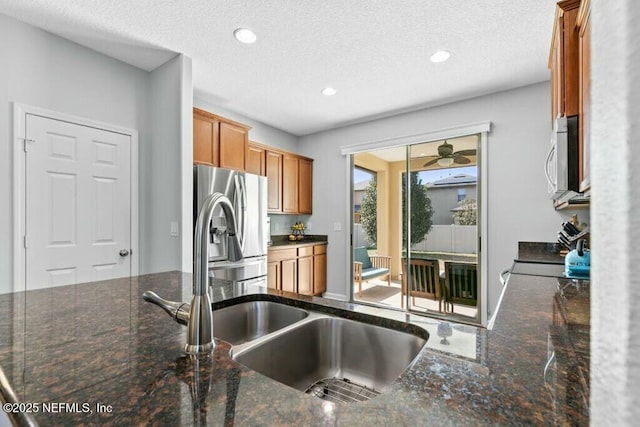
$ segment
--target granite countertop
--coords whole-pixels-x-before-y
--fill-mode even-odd
[[[516,261],[538,262],[545,263],[564,264],[564,255],[560,252],[561,250],[558,244],[554,243],[538,242],[519,242],[518,247],[518,257]]]
[[[303,240],[299,240],[293,241],[288,240],[288,235],[273,235],[272,238],[272,243],[268,248],[273,248],[292,247],[290,246],[298,247],[311,245],[328,244],[328,239],[326,235],[305,235]]]
[[[130,278],[46,289],[0,296],[0,365],[22,403],[60,402],[70,404],[61,412],[33,414],[40,425],[317,425],[459,425],[588,424],[588,414],[575,396],[584,396],[575,377],[588,375],[588,364],[565,368],[573,352],[589,350],[579,338],[563,339],[554,319],[554,306],[560,287],[571,290],[570,281],[546,277],[511,275],[493,330],[453,323],[448,346],[437,336],[438,320],[399,312],[258,288],[249,289],[221,288],[213,289],[214,309],[241,300],[269,299],[408,331],[430,332],[430,338],[412,366],[377,397],[365,403],[325,405],[326,402],[279,383],[238,364],[230,358],[231,345],[218,340],[214,354],[190,359],[183,352],[186,328],[174,322],[158,307],[142,300],[141,293],[151,289],[169,300],[190,301],[191,274],[169,272]],[[565,311],[570,322],[584,321],[589,299],[581,297]],[[559,367],[544,379],[550,339],[554,344]]]

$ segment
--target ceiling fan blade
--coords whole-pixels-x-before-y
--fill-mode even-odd
[[[467,150],[461,150],[454,153],[454,156],[458,156],[458,155],[462,156],[466,156],[473,155],[475,156],[477,151],[474,149],[471,149]]]
[[[438,161],[439,157],[437,158],[433,158],[435,159],[431,160],[423,165],[423,167],[427,167],[432,165],[436,163]]]
[[[454,163],[461,164],[468,164],[471,162],[470,159],[467,158],[463,156],[455,156],[454,159]]]

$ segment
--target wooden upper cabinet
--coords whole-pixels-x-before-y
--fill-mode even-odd
[[[250,127],[194,107],[193,124],[193,164],[204,164],[244,171],[248,150],[248,134]]]
[[[220,167],[243,171],[245,170],[245,161],[248,149],[248,129],[239,125],[220,121]]]
[[[551,71],[551,107],[552,121],[559,115],[573,116],[579,114],[579,40],[576,22],[580,5],[580,0],[566,0],[558,2],[556,10],[556,16],[549,59],[549,67]]]
[[[591,123],[590,102],[590,51],[591,41],[590,18],[590,0],[583,0],[578,13],[577,24],[579,31],[579,89],[580,93],[579,100],[579,175],[580,186],[579,191],[584,192],[590,190],[590,177],[589,170],[590,148],[590,127]]]
[[[246,162],[246,172],[247,172],[259,175],[266,176],[266,149],[250,141],[248,146]]]
[[[272,213],[312,214],[312,180],[313,173],[312,168],[313,160],[290,153],[274,151],[267,149],[266,154],[266,173],[268,181],[268,211]]]
[[[208,119],[194,113],[193,120],[193,163],[214,166],[219,166],[219,152],[217,143],[219,126],[217,121]]]
[[[283,207],[282,211],[285,213],[298,213],[299,205],[298,207],[299,195],[299,157],[288,154],[283,154]]]
[[[299,182],[298,211],[302,214],[312,214],[312,168],[313,164],[312,161],[304,158],[299,158]]]
[[[283,203],[282,205],[283,163],[283,154],[269,150],[267,150],[265,154],[265,164],[267,180],[267,185],[268,201],[267,208],[269,212],[282,212]]]

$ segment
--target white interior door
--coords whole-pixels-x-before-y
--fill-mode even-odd
[[[131,271],[131,136],[27,113],[25,121],[26,152],[25,191],[25,274],[27,290],[129,276]]]

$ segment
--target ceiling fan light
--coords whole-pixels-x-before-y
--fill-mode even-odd
[[[443,167],[447,167],[451,166],[454,162],[454,159],[452,158],[441,158],[437,160],[438,165]]]

